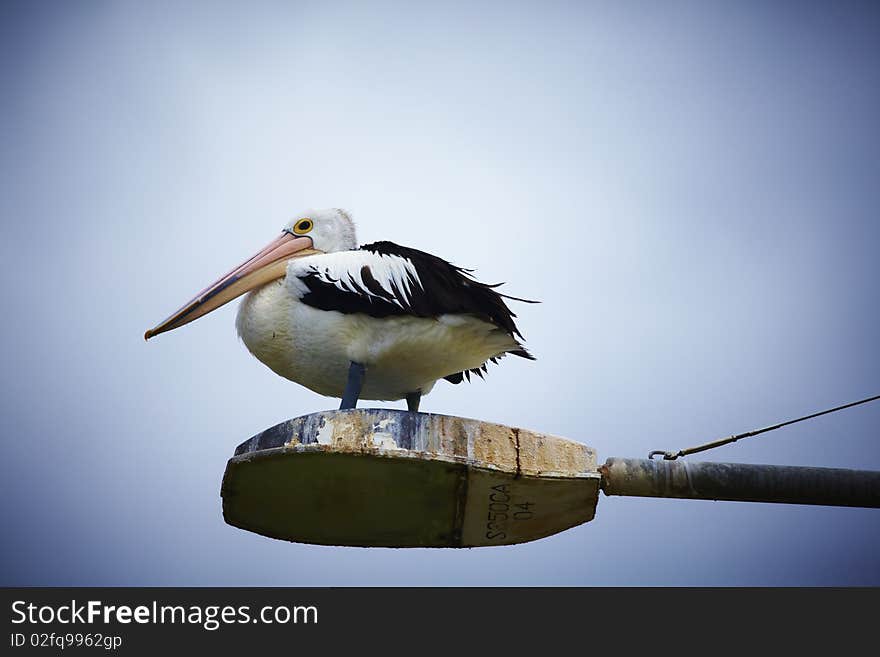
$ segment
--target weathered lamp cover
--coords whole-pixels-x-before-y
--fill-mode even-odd
[[[513,544],[539,539],[593,519],[601,480],[594,451],[583,444],[552,436],[464,418],[381,409],[358,409],[316,413],[280,423],[242,443],[228,463],[221,490],[225,521],[232,525],[274,538],[313,544],[402,547],[462,547]]]

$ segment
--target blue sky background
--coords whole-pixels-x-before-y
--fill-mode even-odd
[[[276,376],[249,355],[234,335],[234,303],[180,330],[144,344],[142,332],[268,240],[301,208],[335,206],[352,211],[363,242],[388,239],[436,253],[543,305],[516,307],[536,363],[510,358],[468,388],[440,383],[422,410],[496,421],[577,439],[596,448],[601,460],[693,445],[880,392],[880,316],[877,300],[880,188],[880,13],[873,3],[668,3],[4,2],[0,7],[2,278],[0,521],[0,585],[880,585],[880,512],[874,510],[602,497],[594,522],[529,545],[456,551],[326,548],[274,541],[227,526],[222,519],[218,486],[235,445],[268,425],[337,404]],[[879,403],[829,416],[706,454],[712,460],[880,469]]]

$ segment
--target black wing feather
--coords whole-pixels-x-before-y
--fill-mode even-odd
[[[501,328],[514,337],[523,337],[514,321],[515,315],[507,306],[503,295],[492,289],[501,284],[490,285],[479,282],[472,277],[469,270],[454,265],[434,255],[387,241],[382,241],[360,247],[362,250],[382,255],[394,255],[407,259],[413,264],[421,282],[421,287],[415,286],[410,296],[409,308],[405,310],[395,305],[399,314],[408,314],[424,317],[436,317],[443,314],[467,314],[477,316]]]
[[[396,256],[409,260],[418,275],[419,283],[410,277],[409,293],[405,294],[392,282],[390,291],[381,285],[366,264],[360,270],[363,287],[350,275],[347,283],[351,288],[364,289],[362,293],[354,293],[339,288],[317,271],[310,272],[298,278],[309,290],[301,298],[302,302],[319,309],[338,311],[345,313],[363,313],[376,318],[405,315],[421,317],[438,317],[445,314],[468,314],[492,323],[513,337],[523,337],[515,323],[515,315],[505,303],[505,298],[531,303],[535,302],[502,294],[494,290],[501,284],[488,285],[474,279],[470,270],[456,266],[434,255],[386,241],[360,246],[360,250],[384,256]],[[486,369],[485,364],[480,367],[444,377],[452,383],[460,383],[466,378],[469,382],[472,373],[482,377]],[[532,356],[524,347],[507,353],[533,360]]]

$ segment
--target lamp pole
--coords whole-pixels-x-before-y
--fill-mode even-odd
[[[601,489],[607,495],[718,500],[880,508],[880,472],[834,468],[659,460],[611,457],[598,469],[602,476]]]

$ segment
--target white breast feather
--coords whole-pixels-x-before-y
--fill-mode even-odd
[[[298,299],[309,293],[308,287],[299,279],[311,274],[317,276],[322,282],[333,285],[340,290],[351,293],[390,300],[402,309],[409,304],[413,285],[423,290],[421,281],[415,268],[410,260],[401,256],[373,253],[365,251],[346,251],[334,253],[311,256],[292,260],[289,264],[287,271],[287,282]],[[369,291],[362,277],[362,270],[364,266],[368,267],[375,280],[387,294],[386,298]]]

